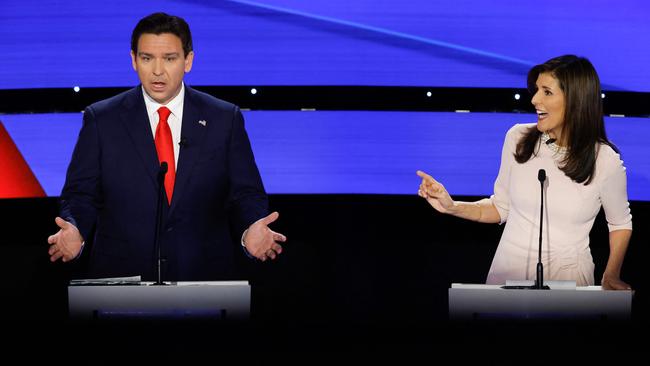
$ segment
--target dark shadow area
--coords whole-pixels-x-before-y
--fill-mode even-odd
[[[126,352],[134,357],[150,358],[160,339],[175,346],[163,347],[162,355],[185,357],[189,347],[202,354],[215,352],[217,347],[236,354],[255,343],[260,354],[290,355],[297,350],[331,353],[367,354],[378,361],[402,354],[417,355],[438,351],[496,364],[515,363],[537,344],[569,350],[617,349],[632,353],[643,349],[639,342],[648,336],[647,265],[649,202],[631,202],[635,226],[631,244],[624,264],[623,279],[635,288],[632,321],[626,322],[575,319],[566,321],[487,320],[465,323],[448,321],[448,290],[451,283],[483,283],[503,227],[474,223],[438,214],[417,196],[360,195],[271,195],[271,208],[280,212],[280,218],[271,227],[289,237],[283,254],[273,263],[244,262],[243,266],[252,286],[251,319],[247,323],[177,322],[120,322],[84,324],[69,321],[67,315],[67,280],[83,276],[84,261],[66,264],[48,262],[46,239],[56,230],[53,220],[58,209],[57,198],[0,200],[3,236],[0,242],[3,254],[0,318],[4,335],[14,346],[45,347],[65,334],[75,337],[78,350],[95,350],[110,357]],[[591,233],[591,246],[596,266],[597,283],[602,275],[608,253],[607,228],[601,212]],[[111,342],[129,345],[110,351]],[[262,360],[254,353],[246,353],[253,361]],[[494,354],[495,346],[510,353]],[[463,200],[473,200],[477,197],[456,197]],[[541,356],[540,360],[550,361],[551,357]],[[473,348],[477,353],[462,353]]]

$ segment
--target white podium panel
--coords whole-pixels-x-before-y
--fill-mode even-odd
[[[118,319],[141,318],[178,319],[195,319],[248,320],[250,312],[250,286],[247,281],[187,282],[178,282],[158,286],[145,282],[138,282],[126,284],[100,284],[90,281],[83,284],[71,284],[68,288],[68,300],[70,317],[74,319]]]
[[[630,319],[633,290],[611,291],[604,290],[599,286],[590,286],[565,289],[555,289],[551,286],[551,290],[511,289],[504,289],[498,285],[466,284],[453,284],[449,290],[449,318],[455,320],[492,319],[563,319],[625,320]]]

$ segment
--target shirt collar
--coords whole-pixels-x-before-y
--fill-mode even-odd
[[[180,92],[170,101],[165,105],[171,111],[172,115],[177,117],[181,115],[183,106],[184,98],[184,91],[185,93],[184,83],[182,83]],[[164,105],[157,102],[152,98],[148,95],[143,86],[142,90],[144,97],[144,99],[148,114],[150,117],[155,114],[156,115],[159,108]]]

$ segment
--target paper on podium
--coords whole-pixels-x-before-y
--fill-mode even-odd
[[[71,280],[70,283],[71,286],[85,286],[118,285],[141,285],[141,276],[131,276],[129,277],[100,278],[90,279],[79,279]]]

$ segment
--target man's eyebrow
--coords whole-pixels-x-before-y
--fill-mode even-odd
[[[178,56],[181,54],[178,52],[169,52],[171,53],[167,53],[163,54],[163,57],[167,57]],[[154,55],[146,52],[138,52],[138,56],[141,57],[143,56],[152,57],[153,59]]]

